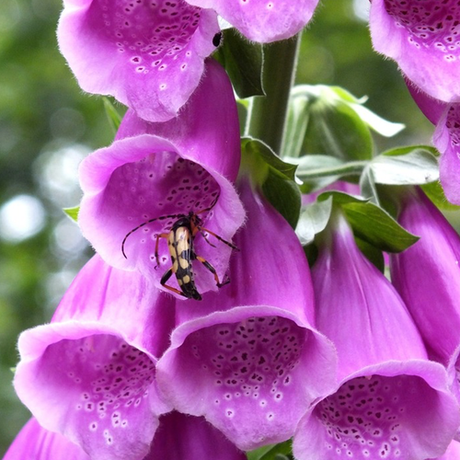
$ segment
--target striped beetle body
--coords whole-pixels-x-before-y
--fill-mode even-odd
[[[194,236],[193,231],[196,227],[193,222],[195,220],[194,215],[187,217],[182,217],[177,220],[167,235],[168,247],[171,259],[172,266],[162,277],[160,283],[164,286],[174,290],[171,286],[167,286],[166,283],[174,272],[180,289],[178,293],[188,298],[199,300],[202,298],[196,288],[194,280],[194,274],[192,264],[192,260],[197,259],[193,249],[193,242]]]
[[[202,298],[195,285],[192,261],[197,260],[203,264],[213,275],[218,288],[230,283],[228,278],[221,282],[215,269],[212,264],[194,252],[194,239],[199,232],[208,244],[215,247],[208,239],[204,232],[214,237],[235,250],[239,250],[236,246],[222,238],[218,235],[203,227],[202,222],[198,214],[211,210],[217,201],[217,197],[213,204],[209,207],[198,212],[192,212],[185,214],[166,215],[146,221],[133,229],[124,237],[121,248],[124,257],[127,258],[125,251],[125,243],[128,237],[142,227],[150,223],[158,220],[173,219],[177,219],[170,229],[168,233],[161,233],[156,235],[155,253],[155,257],[157,264],[155,268],[159,267],[159,257],[158,252],[160,239],[165,238],[167,241],[172,264],[171,268],[163,275],[160,281],[161,285],[173,292],[189,299],[201,300]],[[180,289],[174,287],[166,284],[173,274],[175,275]]]

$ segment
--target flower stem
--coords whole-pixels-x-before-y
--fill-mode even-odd
[[[250,104],[245,134],[261,140],[271,147],[275,153],[280,154],[284,137],[289,97],[294,81],[301,35],[299,33],[295,38],[272,43],[264,46],[263,86],[266,96],[253,97]]]

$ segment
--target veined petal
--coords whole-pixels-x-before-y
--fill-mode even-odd
[[[419,241],[402,253],[392,255],[390,267],[393,283],[405,301],[432,357],[447,366],[450,387],[459,402],[460,400],[459,378],[460,374],[460,309],[458,303],[460,292],[460,270],[458,264],[460,253],[460,237],[440,212],[418,188],[406,193],[401,198],[398,220],[407,229],[420,237]],[[456,439],[460,439],[459,433]]]
[[[189,416],[173,411],[160,417],[160,425],[155,435],[150,452],[144,460],[246,460],[246,455],[238,449],[214,427],[201,417],[195,417]]]
[[[312,270],[312,276],[316,302],[316,319],[318,329],[331,339],[337,347],[339,358],[339,376],[340,380],[362,368],[390,360],[425,359],[427,355],[419,334],[404,303],[394,288],[376,267],[367,260],[357,247],[351,230],[343,215],[336,210],[333,216],[332,228],[325,229],[318,257]]]
[[[439,121],[448,104],[445,102],[435,99],[427,94],[421,90],[410,81],[406,79],[406,83],[409,91],[412,97],[422,112],[430,122],[436,125]]]
[[[199,163],[205,167],[211,167],[231,181],[235,181],[239,169],[241,154],[238,113],[233,90],[230,80],[223,68],[215,60],[207,59],[204,76],[200,85],[176,118],[164,123],[150,123],[136,116],[134,111],[128,110],[118,130],[116,140],[143,134],[152,134],[169,140],[180,150],[184,152],[184,156],[191,160]]]
[[[15,373],[14,385],[18,395],[44,428],[63,434],[71,441],[81,446],[90,457],[105,459],[142,459],[147,453],[158,423],[158,416],[170,410],[170,406],[158,396],[155,378],[155,365],[158,357],[166,347],[174,316],[173,300],[156,290],[139,273],[120,271],[109,267],[96,255],[82,270],[65,295],[51,324],[36,327],[21,333],[18,346],[21,358]]]
[[[401,198],[398,220],[402,226],[421,238],[415,244],[401,253],[391,255],[390,264],[392,282],[404,300],[430,352],[446,366],[460,342],[460,307],[458,303],[460,296],[460,269],[458,265],[460,254],[460,237],[438,210],[418,188],[411,192],[407,191]]]
[[[174,117],[199,84],[204,68],[203,60],[214,51],[213,37],[219,30],[216,13],[211,10],[204,10],[191,6],[182,0],[171,2],[164,0],[149,1],[110,0],[64,0],[64,9],[58,26],[58,37],[60,49],[83,89],[91,93],[112,95],[121,102],[136,110],[139,116],[150,121],[165,121]]]
[[[334,211],[331,227],[326,230],[320,245],[318,258],[311,273],[315,290],[318,328],[334,342],[338,351],[340,385],[336,391],[314,405],[300,422],[294,438],[294,453],[299,460],[333,460],[339,455],[361,459],[400,458],[411,460],[430,458],[442,455],[453,437],[460,422],[458,406],[449,389],[445,368],[439,364],[428,360],[421,340],[402,301],[386,279],[358,250],[350,228],[339,211]]]
[[[72,460],[90,460],[90,457],[79,447],[60,434],[49,431],[40,426],[35,418],[31,418],[21,430],[8,450],[2,460],[57,460],[61,459]]]
[[[230,266],[231,283],[216,293],[206,293],[201,303],[192,301],[177,306],[177,314],[180,324],[173,332],[170,347],[159,361],[157,368],[157,377],[161,390],[180,412],[198,416],[202,415],[241,449],[250,450],[268,443],[276,443],[290,438],[300,418],[314,400],[323,396],[335,386],[335,353],[329,341],[312,328],[313,316],[313,294],[306,260],[301,247],[291,228],[264,200],[257,191],[253,191],[245,182],[238,187],[249,216],[246,224],[237,235],[235,241],[241,251],[233,255]]]
[[[204,8],[212,8],[223,18],[235,27],[250,40],[265,43],[290,38],[300,31],[310,21],[319,0],[298,0],[294,2],[287,0],[242,0],[238,2],[229,2],[225,0],[187,0],[188,3]]]
[[[420,88],[429,95],[437,99],[448,102],[460,101],[460,82],[458,78],[458,67],[460,56],[460,42],[456,36],[460,28],[460,7],[455,0],[440,2],[433,0],[421,2],[413,0],[372,0],[370,14],[370,22],[371,34],[374,47],[377,51],[397,61],[403,73]]]

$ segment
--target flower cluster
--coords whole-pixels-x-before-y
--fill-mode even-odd
[[[248,39],[265,44],[294,36],[310,20],[318,0],[243,0],[234,4],[224,0],[66,0],[58,29],[59,46],[84,91],[110,95],[128,107],[113,143],[90,154],[80,165],[80,182],[83,194],[77,221],[97,254],[85,265],[63,297],[50,323],[23,332],[19,339],[20,360],[14,376],[15,391],[33,415],[7,453],[4,460],[22,459],[127,460],[194,459],[245,460],[247,451],[293,439],[293,453],[298,460],[350,458],[426,460],[459,458],[460,395],[459,274],[460,237],[418,188],[395,192],[399,223],[421,239],[406,251],[391,256],[391,282],[361,253],[341,202],[331,204],[328,223],[317,232],[317,256],[311,272],[304,250],[291,226],[269,201],[265,186],[271,176],[282,183],[285,164],[262,143],[241,160],[240,123],[232,85],[223,67],[208,56],[223,42],[218,18],[226,20]],[[372,0],[370,24],[375,49],[397,60],[405,76],[430,96],[419,103],[438,125],[434,139],[444,154],[441,169],[448,195],[457,197],[459,127],[457,53],[460,10],[456,2]],[[341,184],[341,189],[357,191],[357,185]],[[432,284],[429,296],[422,287]]]

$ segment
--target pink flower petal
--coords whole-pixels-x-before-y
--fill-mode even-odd
[[[139,116],[150,121],[165,121],[174,117],[199,84],[204,68],[204,59],[214,51],[213,36],[220,31],[214,11],[192,7],[182,0],[171,2],[164,0],[147,1],[113,0],[64,0],[64,9],[59,23],[58,34],[60,50],[67,60],[81,87],[91,93],[111,95],[137,112]]]

